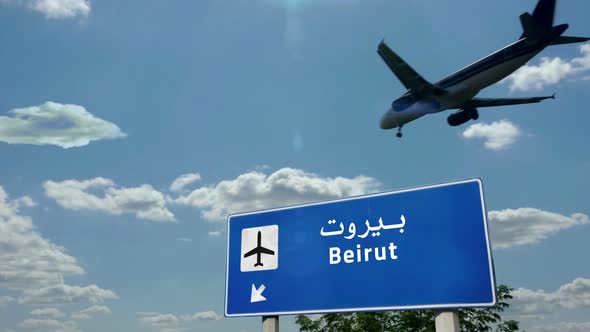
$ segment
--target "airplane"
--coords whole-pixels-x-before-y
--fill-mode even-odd
[[[244,258],[246,258],[255,254],[257,255],[257,261],[253,267],[262,266],[264,265],[261,262],[261,254],[275,255],[274,251],[261,246],[261,240],[262,236],[261,231],[258,231],[257,238],[257,247],[244,254]]]
[[[524,31],[518,40],[434,83],[428,82],[382,41],[378,46],[377,52],[389,68],[408,90],[399,98],[395,100],[380,120],[380,129],[398,128],[397,137],[402,137],[401,129],[404,125],[425,115],[436,113],[450,109],[459,109],[454,113],[448,116],[447,121],[450,126],[457,126],[479,118],[478,108],[521,104],[536,103],[549,98],[554,99],[556,95],[527,98],[475,98],[481,90],[505,78],[522,66],[548,46],[584,42],[590,39],[585,37],[561,36],[569,28],[568,24],[553,25],[556,0],[539,0],[532,14],[526,12],[519,16]]]

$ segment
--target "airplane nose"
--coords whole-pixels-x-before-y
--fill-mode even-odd
[[[383,115],[381,119],[379,124],[381,129],[389,129],[394,128],[398,125],[393,121],[393,117],[392,115],[393,111],[390,107]]]
[[[381,129],[386,129],[385,126],[385,124],[386,114],[384,114],[381,119],[379,125]]]

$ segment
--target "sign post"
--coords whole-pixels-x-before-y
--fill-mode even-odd
[[[277,316],[263,316],[262,319],[262,332],[279,332],[279,317]]]
[[[435,332],[460,332],[458,312],[455,310],[451,310],[447,311],[440,311],[435,313]]]
[[[478,178],[461,181],[309,204],[231,215],[228,219],[228,231],[225,312],[226,317],[263,316],[263,331],[279,321],[277,315],[294,314],[424,309],[445,310],[467,307],[487,307],[496,304],[496,290],[482,183]],[[445,322],[447,315],[443,312],[436,321]]]

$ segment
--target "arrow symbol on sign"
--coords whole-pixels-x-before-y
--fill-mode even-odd
[[[266,287],[262,283],[258,290],[254,284],[252,284],[251,293],[251,303],[257,302],[266,301],[266,299],[262,294]]]

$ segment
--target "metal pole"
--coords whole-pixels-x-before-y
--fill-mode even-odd
[[[263,316],[262,319],[262,332],[279,332],[279,316]]]
[[[449,310],[447,311],[439,311],[435,313],[435,332],[460,332],[459,323],[458,310]]]

